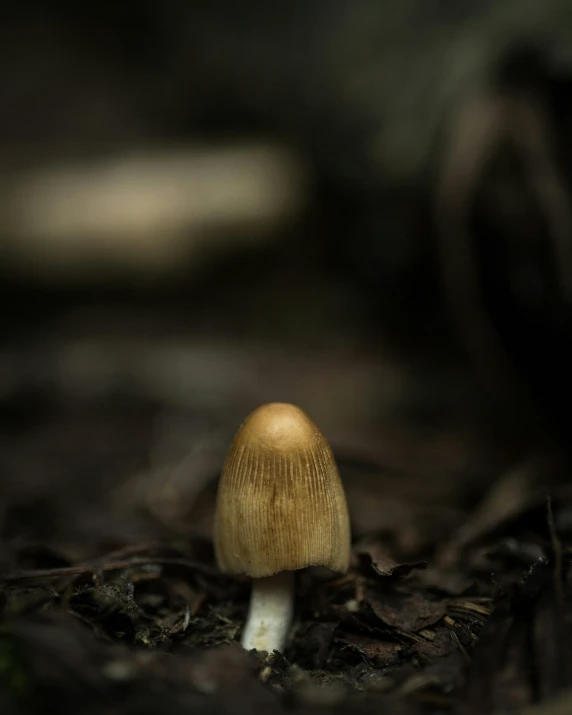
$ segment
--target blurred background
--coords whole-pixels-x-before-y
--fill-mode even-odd
[[[572,286],[571,128],[572,16],[565,0],[476,2],[340,0],[294,0],[280,5],[251,0],[179,0],[70,3],[24,0],[4,11],[0,47],[0,268],[3,311],[0,336],[0,527],[5,558],[14,565],[14,546],[45,540],[73,560],[166,532],[209,538],[214,486],[228,446],[241,420],[262,401],[288,401],[303,406],[330,439],[346,481],[356,534],[396,530],[403,550],[417,551],[454,527],[516,465],[534,465],[512,489],[560,478],[568,444],[570,317]]]

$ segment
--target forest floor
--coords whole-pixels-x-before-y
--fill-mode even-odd
[[[237,645],[248,607],[249,581],[223,575],[216,569],[210,533],[217,476],[240,411],[237,399],[222,440],[213,426],[212,414],[220,411],[220,399],[206,418],[198,408],[167,405],[157,397],[113,384],[113,375],[89,370],[91,390],[78,395],[69,360],[65,371],[33,342],[20,339],[20,351],[3,351],[5,383],[1,405],[0,610],[0,711],[4,715],[36,712],[133,714],[321,712],[398,714],[520,712],[559,695],[572,685],[571,619],[572,497],[563,465],[540,458],[512,465],[509,458],[486,461],[477,443],[444,428],[423,434],[413,431],[398,447],[395,432],[386,438],[407,467],[340,455],[339,465],[346,487],[355,532],[350,573],[341,577],[313,569],[298,573],[295,620],[286,651],[267,660]],[[560,707],[572,712],[572,697]]]

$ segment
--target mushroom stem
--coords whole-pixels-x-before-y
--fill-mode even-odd
[[[285,644],[287,634],[292,620],[294,605],[294,572],[284,571],[269,577],[254,579],[253,583],[248,617],[243,632],[241,642],[243,647],[247,650],[265,651],[270,655],[274,650],[282,652]]]

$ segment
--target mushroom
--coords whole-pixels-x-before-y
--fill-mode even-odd
[[[294,609],[294,571],[311,566],[322,566],[339,573],[347,572],[350,555],[350,526],[346,498],[330,446],[318,428],[301,409],[291,404],[271,403],[260,406],[249,415],[236,434],[222,472],[218,489],[214,531],[215,552],[220,571],[232,574],[246,574],[253,579],[250,607],[241,642],[245,649],[271,652],[283,650]]]

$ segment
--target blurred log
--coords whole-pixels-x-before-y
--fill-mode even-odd
[[[106,158],[56,165],[39,165],[0,176],[0,256],[14,269],[34,276],[42,282],[77,281],[83,279],[106,281],[112,275],[156,276],[192,270],[200,260],[219,253],[226,247],[246,245],[267,240],[273,228],[296,217],[306,200],[305,174],[299,159],[278,146],[241,144],[233,146],[203,147],[182,146],[142,150],[126,147]]]

